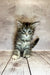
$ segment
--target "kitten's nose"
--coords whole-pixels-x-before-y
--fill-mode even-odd
[[[29,33],[26,33],[26,37],[28,34]]]

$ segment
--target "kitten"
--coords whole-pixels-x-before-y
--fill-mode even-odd
[[[29,57],[31,52],[31,49],[36,45],[39,40],[39,37],[37,37],[34,41],[33,37],[35,30],[36,26],[34,25],[39,21],[32,23],[26,22],[20,23],[22,22],[18,22],[17,27],[17,31],[14,42],[14,49],[12,58],[15,59],[19,58],[21,56],[25,57]]]

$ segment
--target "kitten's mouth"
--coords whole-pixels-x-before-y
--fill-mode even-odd
[[[26,33],[26,37],[28,34],[29,33]]]
[[[27,34],[26,35],[27,37]]]

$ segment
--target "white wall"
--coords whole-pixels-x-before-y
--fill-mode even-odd
[[[9,0],[11,1],[7,0],[0,0],[0,50],[9,50],[13,49],[13,37],[15,29],[14,30],[15,24],[15,20],[25,21],[32,22],[39,20],[40,22],[41,23],[37,26],[36,30],[35,35],[39,36],[40,39],[38,43],[33,50],[50,50],[50,0]]]

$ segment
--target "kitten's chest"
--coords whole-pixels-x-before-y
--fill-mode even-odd
[[[26,34],[21,34],[21,39],[25,41],[30,41],[31,39],[31,35],[27,35],[26,37]]]
[[[26,48],[30,48],[30,42],[25,42],[27,41],[23,42],[25,41],[18,41],[17,44],[18,47],[21,47],[22,50]]]

